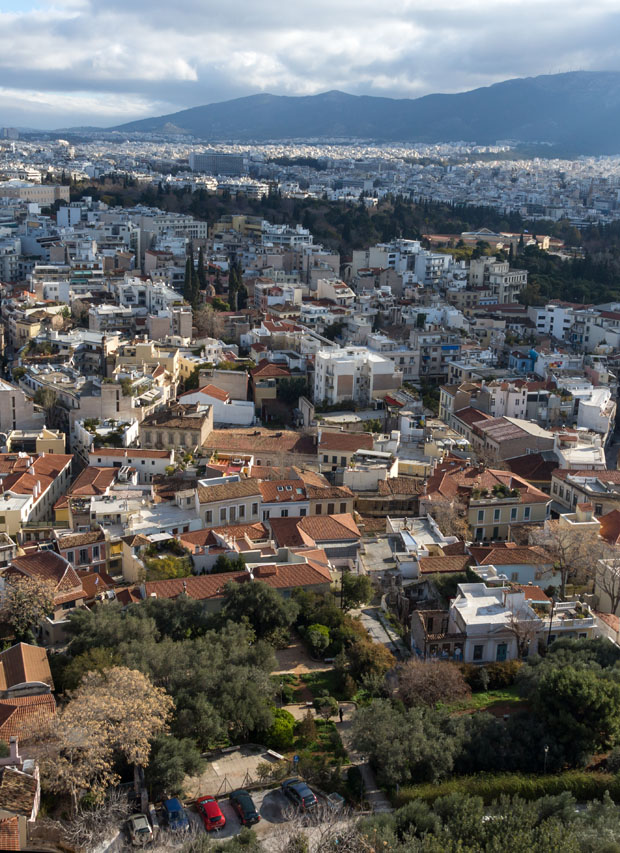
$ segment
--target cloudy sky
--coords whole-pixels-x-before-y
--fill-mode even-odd
[[[575,70],[619,70],[620,7],[616,0],[544,0],[498,0],[490,5],[479,0],[396,0],[382,3],[375,0],[0,0],[0,124],[48,128],[88,124],[103,126],[259,92],[279,94],[311,94],[331,89],[396,97],[414,97],[433,92],[458,92],[515,77]]]

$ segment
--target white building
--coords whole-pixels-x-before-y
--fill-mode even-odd
[[[211,384],[208,384],[200,389],[186,392],[179,397],[179,401],[185,404],[198,404],[212,407],[214,425],[251,426],[255,421],[255,410],[253,401],[244,401],[231,399],[229,393]]]
[[[388,393],[400,387],[402,380],[402,372],[396,369],[392,360],[362,347],[351,347],[346,349],[332,350],[321,350],[316,353],[315,364],[314,400],[318,402],[325,401],[332,406],[347,400],[365,403],[377,398],[381,399]]]

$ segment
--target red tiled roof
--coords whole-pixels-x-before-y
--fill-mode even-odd
[[[188,597],[201,600],[223,598],[226,583],[263,582],[276,589],[293,589],[298,587],[323,585],[330,582],[321,566],[310,562],[295,564],[262,565],[256,569],[254,582],[247,571],[212,575],[205,575],[151,582],[146,583],[146,597],[155,594],[161,598],[175,598],[185,593]]]
[[[179,534],[178,538],[184,544],[188,546],[215,544],[217,541],[214,534],[219,534],[235,538],[240,538],[246,536],[250,539],[255,541],[269,539],[269,534],[267,529],[261,521],[251,524],[228,525],[219,527],[209,527],[185,533]]]
[[[23,643],[18,643],[0,653],[0,691],[6,690],[13,686],[26,683],[35,682],[45,683],[53,689],[54,685],[51,674],[46,650],[41,647]]]
[[[269,453],[273,454],[290,453],[302,454],[315,457],[316,453],[316,447],[311,436],[290,430],[271,430],[258,428],[212,430],[204,443],[205,448],[218,451],[222,453],[234,452],[258,454]]]
[[[289,368],[271,362],[266,359],[262,359],[257,366],[251,369],[250,372],[253,378],[272,378],[287,377],[291,375]]]
[[[453,417],[454,417],[471,427],[474,423],[492,419],[492,416],[474,408],[468,406],[453,413]]]
[[[22,462],[12,467],[7,475],[3,479],[1,484],[2,492],[10,491],[17,494],[27,495],[32,494],[38,482],[41,488],[41,493],[45,492],[51,485],[71,463],[73,459],[73,455],[57,454],[47,454],[35,458],[25,471]],[[3,454],[6,465],[11,454]]]
[[[470,546],[470,553],[479,565],[509,566],[514,565],[553,565],[554,559],[539,546],[519,546],[512,542],[508,542],[488,547]]]
[[[179,400],[190,395],[198,393],[203,394],[206,396],[225,402],[229,400],[229,393],[212,384],[208,384],[197,390],[191,390],[184,393],[179,396]]]
[[[600,526],[599,535],[612,544],[620,544],[620,510],[615,509],[599,517]]]
[[[319,451],[337,451],[354,452],[361,449],[368,450],[372,450],[374,445],[372,435],[368,433],[360,433],[330,432],[325,430],[321,430],[319,445]]]
[[[306,490],[302,482],[299,480],[272,480],[260,482],[259,487],[262,497],[263,502],[295,502],[307,500]]]
[[[420,558],[419,563],[421,574],[446,573],[463,573],[471,561],[469,555],[456,555],[454,556],[433,556]]]
[[[35,734],[42,732],[56,712],[56,702],[54,696],[50,693],[5,699],[0,699],[0,738],[6,742],[13,736],[18,737],[20,741],[27,739]]]
[[[551,600],[541,588],[533,584],[529,584],[525,585],[521,584],[512,584],[513,587],[524,592],[526,602],[527,601],[532,601],[544,603],[546,602],[551,603]]]

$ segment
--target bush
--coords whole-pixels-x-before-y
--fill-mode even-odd
[[[405,706],[410,707],[414,705],[435,705],[440,702],[449,703],[468,698],[471,692],[458,666],[448,661],[425,661],[413,659],[399,667],[398,672],[399,687],[398,694]]]
[[[295,719],[292,714],[283,709],[276,709],[273,713],[274,721],[265,736],[265,744],[270,748],[280,752],[285,752],[293,748],[294,738]]]
[[[305,637],[310,647],[312,655],[319,658],[326,650],[330,643],[330,638],[329,629],[325,625],[314,623],[309,626],[305,632]]]
[[[523,665],[520,661],[512,660],[511,661],[493,662],[480,667],[473,664],[462,664],[461,669],[465,680],[474,692],[506,688],[514,684],[518,674]]]
[[[569,791],[579,803],[602,798],[607,790],[615,802],[620,802],[620,779],[609,773],[594,773],[575,770],[552,775],[498,774],[482,774],[474,776],[455,777],[437,784],[424,784],[402,787],[394,797],[394,804],[398,807],[415,800],[422,800],[431,803],[440,797],[453,794],[464,794],[481,797],[487,805],[503,795],[520,797],[526,800],[534,800],[547,796],[553,796]]]
[[[301,742],[305,746],[317,740],[318,732],[316,724],[311,710],[308,710],[305,717],[296,724],[296,732]]]

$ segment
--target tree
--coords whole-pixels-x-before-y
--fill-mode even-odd
[[[167,735],[159,735],[153,742],[151,750],[150,760],[146,772],[146,778],[152,798],[157,799],[165,792],[182,792],[182,788],[185,777],[198,775],[204,767],[204,762],[194,742],[189,738],[177,738]]]
[[[48,388],[40,388],[35,393],[33,400],[35,404],[41,407],[44,411],[46,422],[48,425],[52,422],[54,411],[58,403],[58,396],[55,390]]]
[[[413,659],[399,667],[398,673],[398,694],[405,706],[424,705],[434,706],[438,703],[452,703],[467,698],[471,695],[471,691],[457,665],[447,661],[434,660],[428,661]]]
[[[302,741],[304,745],[314,742],[317,738],[317,729],[312,712],[309,708],[305,716],[297,725],[298,736]]]
[[[247,620],[255,632],[258,638],[263,638],[280,629],[287,629],[293,623],[298,611],[298,605],[292,600],[286,600],[274,589],[263,582],[255,581],[245,583],[230,583],[226,585],[221,615],[224,620],[230,620],[236,622]]]
[[[207,282],[206,275],[204,267],[204,263],[203,250],[201,246],[199,249],[198,258],[197,273],[198,283],[200,290],[205,291],[207,286]]]
[[[523,659],[528,655],[531,650],[534,654],[537,650],[536,643],[540,626],[540,622],[536,617],[532,618],[532,612],[530,607],[525,603],[520,604],[510,604],[506,628],[515,639],[517,644],[518,658]]]
[[[343,571],[341,578],[342,590],[342,609],[346,611],[359,608],[363,604],[368,603],[372,598],[374,591],[371,578],[367,575],[356,574]]]
[[[620,685],[592,670],[570,666],[557,666],[544,673],[538,681],[531,697],[532,706],[535,712],[547,725],[560,743],[564,745],[567,753],[575,761],[580,761],[594,752],[610,746],[620,732]]]
[[[314,706],[318,714],[326,721],[331,717],[336,715],[338,712],[338,703],[336,699],[328,694],[325,693],[314,700]]]
[[[567,584],[587,573],[591,566],[595,565],[601,553],[602,543],[597,533],[593,531],[574,530],[571,526],[562,523],[558,520],[550,520],[545,522],[544,527],[531,532],[530,543],[543,547],[554,561],[554,570],[561,576],[560,595],[565,598]]]
[[[89,672],[100,672],[121,664],[121,656],[117,650],[105,648],[92,648],[73,658],[65,668],[62,674],[63,689],[70,690],[76,689],[83,677]]]
[[[306,630],[305,635],[306,639],[310,646],[314,656],[318,657],[323,654],[328,647],[330,642],[329,629],[324,625],[315,623],[309,626]]]
[[[605,611],[609,610],[610,614],[617,614],[620,604],[620,548],[616,545],[603,545],[600,559],[591,565],[591,572],[594,576],[595,586],[595,591],[600,597],[601,593],[609,599],[608,603],[604,601]]]
[[[308,395],[308,383],[304,377],[293,377],[289,378],[284,378],[279,381],[277,389],[277,397],[285,403],[292,406],[297,404],[299,397]]]
[[[222,573],[245,571],[245,562],[242,555],[239,554],[234,558],[228,555],[219,555],[211,570],[211,574]]]
[[[273,722],[270,728],[265,734],[265,744],[270,748],[281,752],[285,752],[293,748],[294,738],[295,719],[292,714],[284,709],[276,709],[273,713]]]
[[[224,332],[224,323],[220,314],[209,304],[204,304],[197,308],[193,314],[193,323],[196,329],[197,337],[211,337],[216,339],[220,339]]]
[[[3,617],[13,630],[17,641],[26,641],[30,642],[34,641],[33,631],[45,617],[51,614],[54,609],[55,585],[53,581],[36,577],[16,576],[10,576],[6,581],[2,607]]]
[[[359,637],[352,642],[347,652],[352,676],[355,681],[360,681],[365,674],[372,673],[382,676],[395,665],[396,660],[391,652],[383,645],[379,643],[374,643],[369,639]]]
[[[441,532],[446,536],[455,536],[461,540],[469,539],[471,536],[471,530],[467,516],[467,507],[462,501],[455,499],[451,501],[445,500],[431,501],[429,512],[437,524]]]
[[[71,693],[71,698],[67,706],[77,721],[81,721],[85,727],[92,726],[100,727],[105,741],[112,751],[123,756],[127,762],[144,767],[148,765],[151,739],[165,731],[174,706],[173,700],[163,688],[155,687],[142,672],[118,666],[107,670],[89,672],[83,678],[78,688]]]

